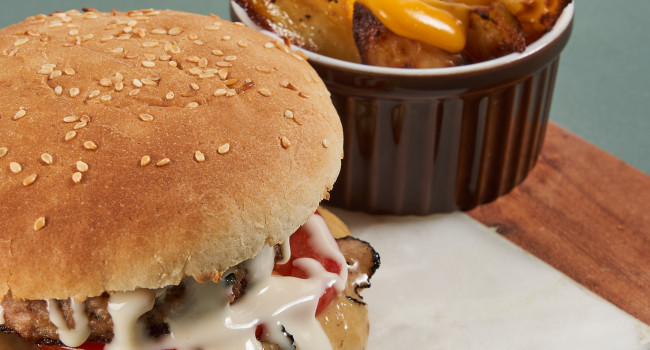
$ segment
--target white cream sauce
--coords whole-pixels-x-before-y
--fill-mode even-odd
[[[71,347],[75,347],[84,343],[90,334],[90,330],[88,326],[88,320],[85,308],[84,303],[77,303],[71,297],[70,302],[74,324],[74,328],[70,328],[67,323],[60,307],[56,300],[52,299],[47,300],[47,309],[49,313],[49,319],[57,328],[57,333],[59,336],[59,340],[64,344]]]
[[[110,344],[105,347],[106,350],[138,350],[142,347],[139,346],[144,340],[143,332],[137,322],[138,318],[153,308],[156,294],[155,290],[139,289],[134,291],[115,293],[110,296],[108,306],[108,310],[112,318],[114,331],[114,336]]]
[[[185,288],[184,305],[167,318],[171,333],[156,340],[147,338],[137,321],[139,317],[153,308],[155,298],[165,294],[143,289],[130,292],[113,293],[110,298],[108,307],[114,324],[114,338],[105,350],[133,350],[137,349],[154,350],[174,349],[181,350],[229,350],[236,349],[255,350],[262,349],[261,343],[256,338],[256,328],[263,326],[263,339],[278,344],[283,348],[290,348],[292,344],[285,332],[291,334],[296,345],[303,350],[332,350],[330,341],[314,315],[320,298],[329,286],[340,292],[344,289],[347,278],[347,265],[344,258],[323,219],[317,215],[313,215],[304,227],[309,236],[310,244],[319,254],[339,263],[342,268],[339,275],[326,271],[318,261],[310,258],[295,259],[292,263],[309,275],[307,279],[273,275],[275,253],[272,247],[265,246],[256,257],[246,262],[247,282],[246,293],[231,304],[229,300],[232,288],[224,281],[217,283],[199,283],[190,277],[184,280]],[[289,244],[282,244],[283,256],[290,256]],[[50,311],[51,318],[57,311]],[[61,329],[64,325],[54,324]]]

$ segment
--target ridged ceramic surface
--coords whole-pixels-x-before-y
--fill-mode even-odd
[[[443,93],[433,97],[395,93],[390,98],[376,97],[363,93],[356,96],[346,88],[338,92],[336,86],[330,86],[333,101],[339,112],[344,129],[345,149],[342,171],[332,192],[330,204],[348,209],[387,214],[426,214],[470,209],[506,193],[523,180],[534,165],[542,145],[550,108],[558,62],[557,57],[542,69],[532,74],[506,83],[461,93]]]

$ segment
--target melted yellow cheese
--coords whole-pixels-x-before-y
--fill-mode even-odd
[[[432,45],[453,53],[463,50],[466,42],[467,20],[470,7],[464,4],[447,2],[438,0],[356,0],[364,5],[389,29],[396,34]],[[485,3],[491,0],[478,0]]]

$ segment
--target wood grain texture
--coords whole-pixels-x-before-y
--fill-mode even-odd
[[[645,323],[650,325],[650,177],[584,140],[554,124],[549,124],[544,147],[536,166],[525,181],[511,192],[495,201],[472,210],[468,214],[488,226],[497,227],[497,231],[508,239],[556,268],[589,289]]]

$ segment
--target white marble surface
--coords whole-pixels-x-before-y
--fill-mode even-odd
[[[401,349],[459,350],[537,350],[571,349],[577,350],[650,350],[650,327],[637,320],[579,285],[550,266],[511,243],[488,228],[461,213],[424,217],[396,217],[374,216],[331,209],[349,225],[354,235],[370,242],[381,255],[382,264],[372,281],[372,288],[362,293],[369,306],[371,330],[368,350]]]

